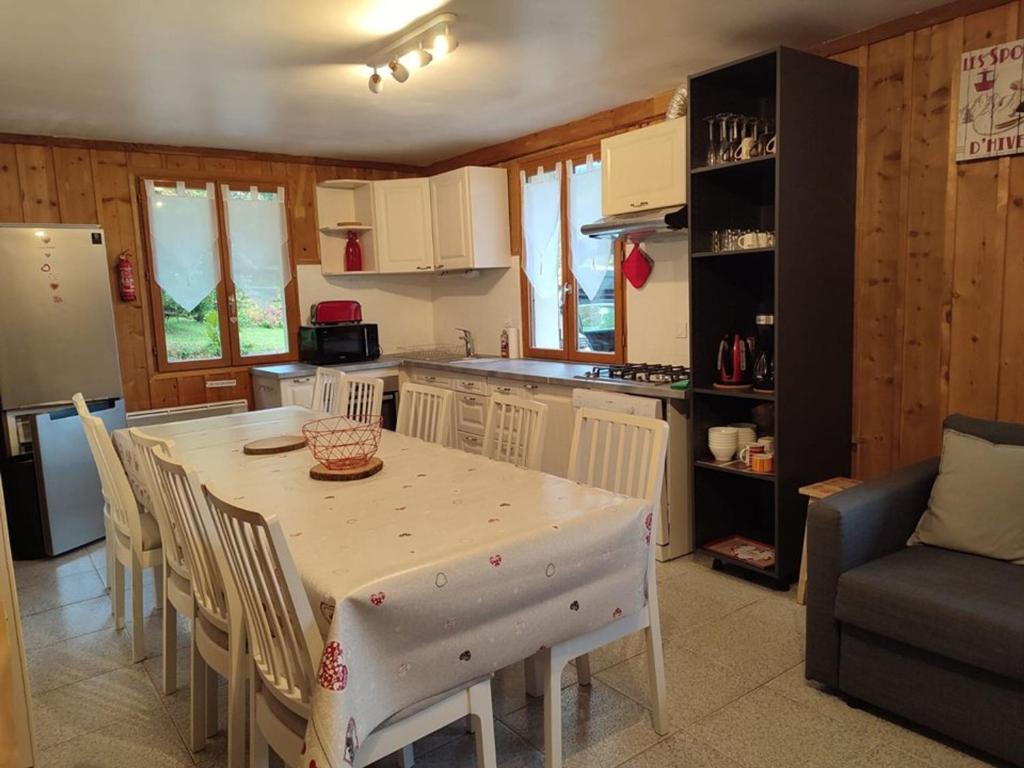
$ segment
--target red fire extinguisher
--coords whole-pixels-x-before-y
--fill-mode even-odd
[[[123,251],[119,256],[117,265],[119,292],[121,300],[127,302],[132,302],[136,300],[136,294],[134,270],[127,251]]]

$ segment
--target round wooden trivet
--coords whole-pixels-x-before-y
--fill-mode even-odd
[[[249,442],[243,446],[243,452],[248,455],[263,455],[281,453],[292,451],[305,447],[306,441],[302,435],[282,435]]]
[[[367,478],[380,472],[383,467],[383,462],[379,457],[374,457],[367,463],[358,467],[336,470],[331,470],[318,463],[308,471],[312,479],[327,481],[349,481]]]

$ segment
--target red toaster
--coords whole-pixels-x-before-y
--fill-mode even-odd
[[[329,325],[347,323],[357,323],[362,322],[361,304],[357,301],[349,300],[335,300],[320,302],[313,304],[310,310],[310,325]]]

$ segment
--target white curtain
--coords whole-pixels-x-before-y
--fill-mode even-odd
[[[528,179],[521,171],[522,195],[522,225],[525,255],[524,270],[536,296],[540,298],[550,298],[556,295],[559,289],[559,271],[561,256],[561,171],[559,165],[554,172],[539,172]]]
[[[290,280],[284,188],[278,188],[275,200],[260,199],[258,191],[254,186],[242,197],[230,191],[227,185],[222,185],[222,195],[227,202],[226,209],[227,236],[230,248],[232,280],[240,291],[261,308],[266,309],[274,300],[283,301],[283,289]]]
[[[218,231],[216,217],[215,188],[213,183],[206,184],[206,197],[188,195],[184,183],[178,183],[174,195],[157,194],[152,181],[145,181],[149,211],[149,224],[153,242],[155,279],[164,291],[186,311],[191,311],[214,290],[220,279],[220,262],[218,252]]]
[[[614,256],[613,241],[588,237],[580,234],[580,227],[601,218],[601,166],[588,157],[585,166],[574,169],[571,162],[566,163],[569,182],[569,211],[571,266],[574,277],[587,298],[592,301],[596,299],[607,274],[614,269]]]

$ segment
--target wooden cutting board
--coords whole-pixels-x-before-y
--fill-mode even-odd
[[[306,444],[305,438],[301,435],[281,435],[249,442],[243,446],[243,452],[248,455],[264,455],[288,452],[303,448]]]
[[[310,475],[313,479],[327,481],[349,481],[363,479],[373,476],[382,470],[383,462],[379,457],[373,457],[367,464],[351,468],[336,470],[328,469],[319,463],[310,469]]]

